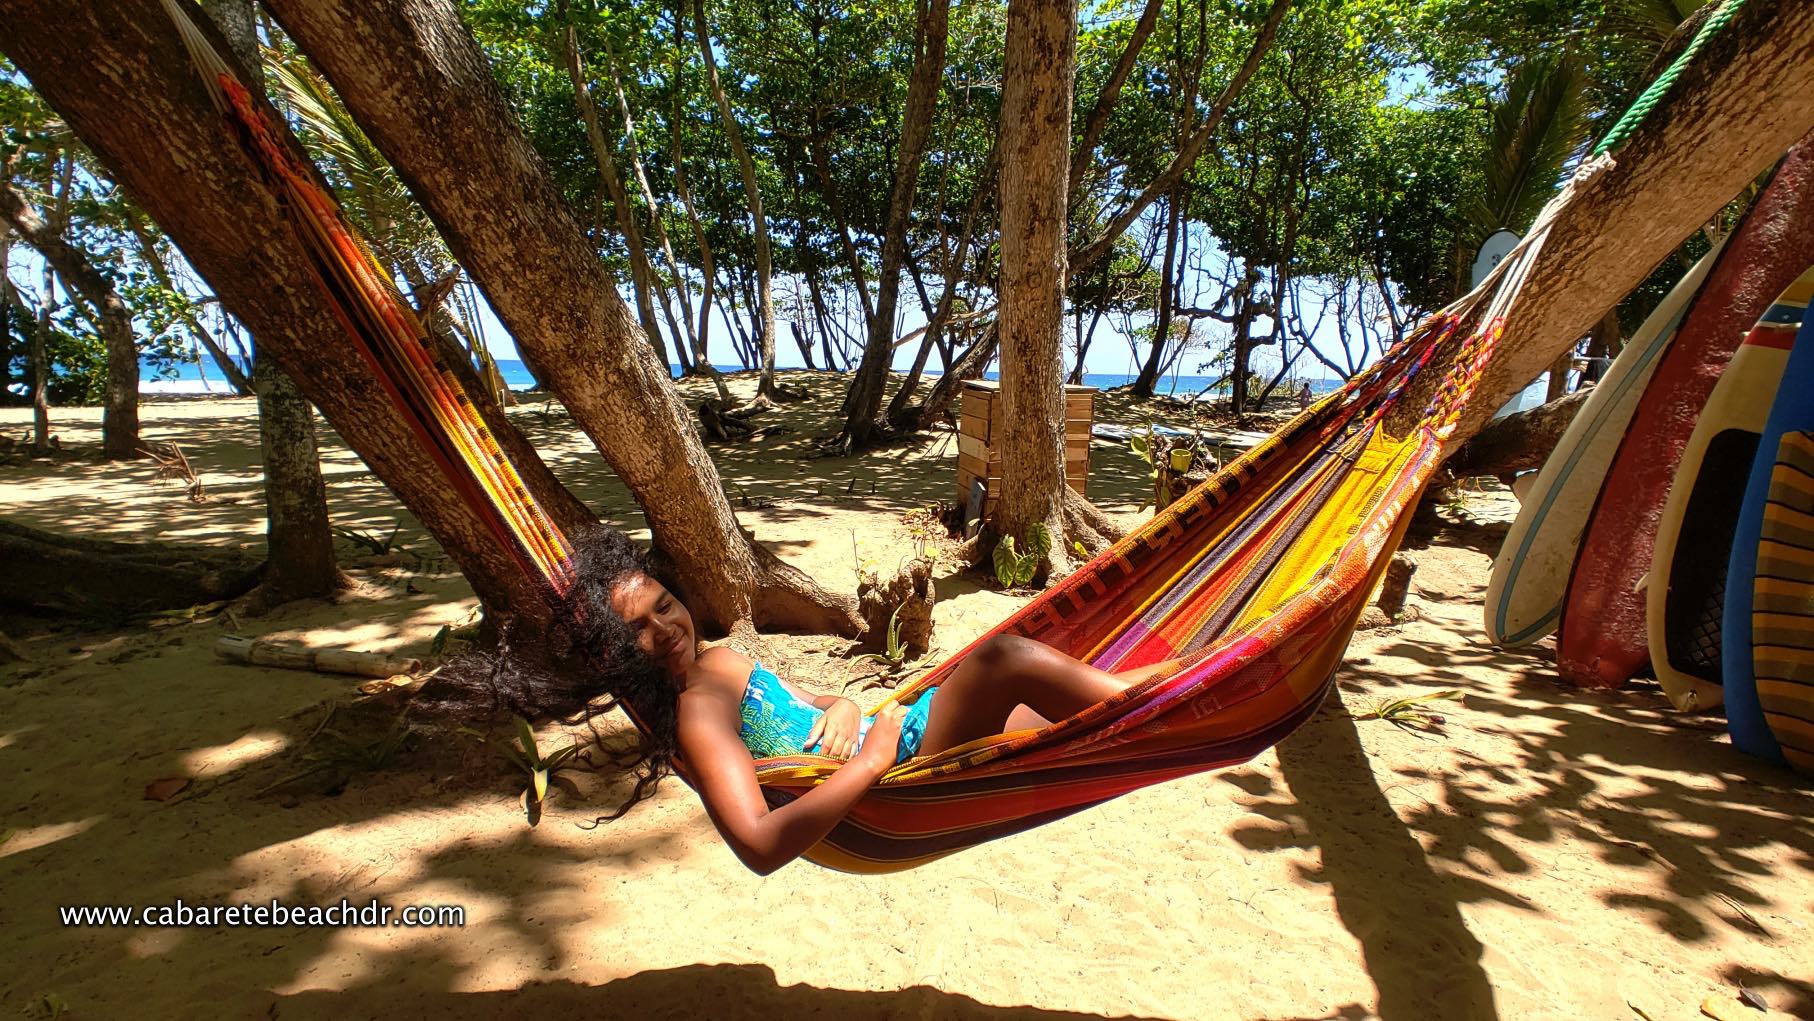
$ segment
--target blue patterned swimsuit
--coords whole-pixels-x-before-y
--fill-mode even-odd
[[[805,750],[805,741],[815,723],[824,712],[794,695],[775,674],[757,663],[752,670],[740,707],[740,736],[755,758],[797,755],[806,750],[818,754],[819,744]],[[929,691],[908,707],[902,725],[896,762],[901,763],[916,754],[922,742],[934,690]],[[864,716],[861,721],[858,747],[874,721],[874,716]]]

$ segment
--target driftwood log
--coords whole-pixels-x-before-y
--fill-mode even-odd
[[[929,650],[933,631],[932,610],[936,595],[932,579],[933,561],[925,558],[916,558],[905,563],[893,578],[882,581],[874,571],[862,571],[857,590],[859,612],[867,625],[859,647],[871,651],[886,650],[891,619],[898,623],[898,637],[910,658],[923,655]]]
[[[1589,387],[1532,409],[1515,413],[1493,421],[1462,445],[1444,466],[1457,478],[1492,476],[1503,480],[1522,472],[1541,468],[1581,406],[1593,391]]]
[[[238,551],[160,543],[125,543],[55,534],[12,522],[0,521],[0,564],[6,565],[0,580],[0,605],[24,610],[91,617],[113,618],[180,608],[241,596],[257,583],[263,570],[262,558]]]
[[[395,657],[388,654],[335,649],[314,649],[294,644],[234,635],[218,639],[216,650],[221,656],[235,661],[257,665],[386,679],[419,671],[423,667],[420,660],[408,657]]]

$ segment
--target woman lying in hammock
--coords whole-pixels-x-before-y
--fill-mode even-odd
[[[649,793],[676,755],[684,759],[713,823],[744,865],[764,876],[796,858],[828,834],[887,769],[916,755],[928,755],[1004,731],[1018,709],[1017,725],[1071,716],[1170,665],[1166,663],[1119,675],[1101,671],[1036,641],[1000,635],[981,644],[937,687],[908,707],[890,706],[868,718],[847,698],[803,693],[762,666],[724,646],[700,651],[690,611],[658,578],[648,554],[620,532],[601,526],[575,538],[576,581],[566,600],[576,650],[587,662],[611,666],[571,672],[582,676],[545,676],[501,662],[491,673],[495,695],[526,715],[591,716],[597,695],[608,694],[632,708],[648,730],[642,750],[648,769],[621,813]],[[754,759],[806,751],[847,761],[830,778],[779,809],[769,807],[758,784]]]

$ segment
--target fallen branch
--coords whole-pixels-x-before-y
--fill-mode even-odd
[[[313,649],[293,644],[239,636],[225,636],[218,640],[216,647],[218,654],[235,661],[257,665],[379,678],[387,678],[401,674],[413,674],[422,668],[421,660],[411,658],[392,658],[386,654],[332,649]]]

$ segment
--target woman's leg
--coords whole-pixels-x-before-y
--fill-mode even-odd
[[[1023,704],[1049,721],[1063,719],[1110,697],[1155,672],[1153,667],[1122,676],[1102,671],[1037,641],[1005,635],[990,639],[971,652],[940,686],[931,707],[919,755],[932,754],[979,738],[1002,733],[1011,712]]]

